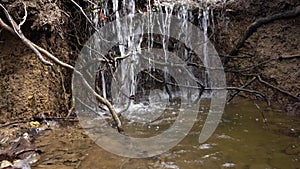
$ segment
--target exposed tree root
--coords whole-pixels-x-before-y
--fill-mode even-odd
[[[248,27],[237,43],[233,48],[229,54],[229,56],[235,56],[238,54],[239,50],[244,44],[247,39],[254,33],[258,30],[257,29],[263,25],[270,23],[276,20],[293,18],[299,16],[300,16],[300,6],[299,6],[294,9],[289,11],[277,14],[276,14],[262,18],[261,18],[254,22],[250,25]],[[229,62],[230,58],[226,58],[225,63],[225,64]]]
[[[232,59],[241,59],[254,57],[252,55],[251,57],[245,56],[238,56],[239,51],[243,46],[247,39],[257,31],[257,29],[263,25],[270,23],[277,20],[294,18],[300,16],[300,6],[297,6],[292,10],[281,13],[276,14],[262,18],[261,18],[250,24],[232,49],[228,56],[223,56],[225,59],[224,64],[226,64]],[[253,74],[249,75],[245,75],[253,78],[241,87],[243,89],[248,86],[255,81],[257,81],[262,84],[269,88],[270,88],[294,99],[299,100],[299,96],[296,96],[285,90],[271,84],[266,81],[263,80],[260,75]],[[248,67],[236,70],[232,69],[225,69],[226,72],[237,73],[244,75],[243,72],[247,72],[252,70],[258,67],[269,63],[272,61],[278,60],[280,61],[292,59],[300,58],[299,54],[295,54],[297,55],[285,56],[280,56],[276,58],[272,58],[268,59],[267,60]],[[242,90],[239,90],[234,93],[230,97],[227,102],[229,102]]]

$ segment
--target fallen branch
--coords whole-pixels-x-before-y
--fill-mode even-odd
[[[106,99],[99,95],[88,83],[85,79],[81,72],[80,72],[77,70],[72,66],[61,61],[57,58],[51,54],[47,51],[40,47],[36,45],[35,45],[40,51],[46,55],[56,63],[62,66],[70,69],[74,71],[75,74],[79,75],[79,76],[83,82],[85,86],[86,87],[94,94],[99,101],[105,105],[106,105],[110,112],[114,120],[117,124],[118,131],[123,131],[121,128],[121,123],[120,119],[119,119],[117,114],[111,103]]]
[[[235,90],[241,92],[239,91],[243,91],[245,92],[257,94],[264,98],[268,105],[269,106],[271,105],[270,101],[268,97],[265,93],[259,91],[248,89],[242,87],[238,88],[240,87],[227,87],[224,89],[231,90]]]
[[[249,26],[237,43],[233,48],[229,54],[231,56],[235,56],[238,54],[239,50],[244,44],[247,39],[260,27],[263,25],[270,23],[276,20],[293,18],[299,16],[300,14],[300,6],[297,6],[295,9],[285,12],[277,14],[276,14],[262,18],[261,18],[254,22]],[[225,61],[225,63],[227,63],[229,62],[229,58],[228,57]]]

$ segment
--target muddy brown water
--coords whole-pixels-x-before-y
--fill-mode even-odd
[[[205,119],[205,113],[200,114],[197,121],[192,129],[186,137],[176,146],[167,152],[153,157],[137,159],[132,159],[119,156],[106,151],[92,141],[88,136],[86,131],[79,127],[61,127],[51,130],[46,130],[43,135],[36,141],[39,149],[43,151],[39,161],[31,168],[51,168],[114,169],[157,169],[196,169],[200,168],[209,169],[227,168],[256,169],[295,169],[300,167],[300,119],[292,116],[288,116],[281,112],[270,110],[262,104],[257,104],[261,107],[259,110],[253,102],[245,100],[240,100],[237,102],[226,105],[225,111],[222,118],[222,122],[218,126],[211,138],[203,144],[199,144],[198,140],[201,128]],[[149,130],[143,130],[142,126],[137,130],[137,126],[128,125],[125,129],[125,133],[134,135],[138,132],[144,136],[147,136]],[[263,112],[266,122],[262,117]]]

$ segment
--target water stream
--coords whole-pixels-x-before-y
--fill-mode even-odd
[[[297,169],[300,165],[300,120],[284,115],[280,112],[273,111],[264,105],[257,103],[260,107],[258,110],[254,103],[241,98],[226,106],[225,113],[223,114],[222,121],[213,135],[207,142],[199,145],[198,137],[202,126],[207,115],[208,106],[206,100],[202,104],[199,116],[192,130],[183,141],[169,151],[160,155],[144,159],[130,159],[117,156],[100,148],[96,145],[82,164],[82,168],[126,168],[130,169],[139,168],[172,169],[194,169],[198,168],[209,169],[232,168],[243,169]],[[125,130],[128,135],[139,137],[145,137],[156,133],[168,127],[172,120],[165,120],[160,127],[152,126],[150,130],[147,126],[141,126],[137,124],[128,124]],[[263,112],[266,119],[266,123],[262,117],[261,112]]]

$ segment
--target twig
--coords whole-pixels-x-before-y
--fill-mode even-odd
[[[84,159],[88,156],[86,153],[85,155],[81,157],[78,159],[79,161],[74,168],[74,169],[78,169],[80,166],[83,160],[86,160]]]
[[[80,102],[78,103],[80,103],[94,113],[94,114],[99,115],[98,112],[88,105],[86,104],[82,101],[80,101],[82,100],[78,98],[74,98],[78,101]]]
[[[242,59],[249,58],[253,58],[254,56],[255,55],[251,55],[237,56],[225,55],[219,54],[220,57],[229,58],[235,58]]]
[[[199,89],[204,90],[204,86],[202,84],[195,80],[195,82],[199,85],[197,86],[183,85],[175,83],[170,82],[166,82],[165,80],[160,79],[156,77],[148,71],[146,70],[142,70],[142,72],[144,72],[148,74],[151,78],[160,83],[164,83],[168,85],[176,86],[181,87],[193,89]]]
[[[58,67],[58,72],[60,76],[61,80],[61,85],[63,90],[64,98],[64,104],[66,108],[69,108],[68,103],[68,99],[69,101],[70,94],[68,94],[65,86],[65,82],[64,77],[62,72]],[[68,109],[68,113],[67,117],[71,114],[69,110],[71,109]]]
[[[250,85],[250,84],[256,80],[256,77],[253,77],[253,78],[241,87],[239,88],[245,88]],[[227,101],[228,104],[236,95],[240,93],[241,90],[239,90],[237,91],[231,95],[231,96]]]
[[[51,120],[73,120],[77,118],[75,117],[71,117],[65,116],[67,117],[36,117],[32,118],[35,119],[32,121],[36,121]]]
[[[123,160],[125,161],[121,164],[119,169],[123,169],[124,165],[130,161],[130,159],[125,159],[127,160]]]
[[[74,94],[71,94],[71,106],[69,110],[68,111],[67,117],[70,117],[73,112],[75,108],[75,98]],[[71,91],[74,91],[74,86],[72,81],[71,84]]]
[[[266,119],[264,114],[263,111],[261,111],[260,107],[255,103],[254,103],[257,108],[261,114],[263,119],[263,122],[266,123],[267,121],[267,119]]]
[[[86,1],[92,4],[93,5],[97,6],[98,5],[90,0],[83,0]]]
[[[231,56],[235,56],[238,54],[239,50],[244,44],[247,39],[261,26],[272,22],[276,20],[282,19],[286,19],[296,17],[300,15],[300,6],[298,6],[294,9],[283,13],[276,14],[262,18],[261,18],[254,22],[249,26],[248,27],[242,36],[238,41],[229,54]],[[228,57],[225,61],[225,63],[227,63],[229,62],[229,58]]]
[[[36,149],[30,148],[27,148],[23,149],[14,153],[13,152],[14,157],[16,157],[22,154],[29,152],[36,152],[40,150]]]

